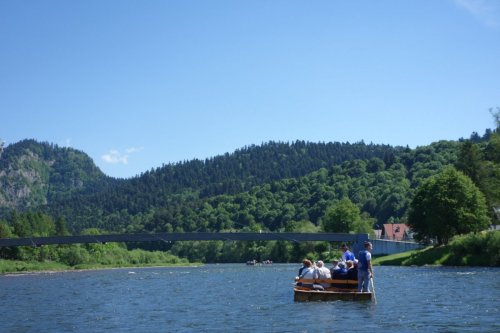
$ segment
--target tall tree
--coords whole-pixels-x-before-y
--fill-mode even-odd
[[[323,225],[324,231],[329,232],[347,233],[353,230],[355,225],[359,224],[360,220],[360,211],[358,207],[352,202],[348,198],[344,198],[338,202],[333,205],[327,210],[323,219]]]
[[[481,172],[483,158],[482,153],[478,145],[473,143],[469,140],[466,140],[461,146],[459,158],[455,166],[466,175],[478,186],[480,186],[480,181],[482,177]]]
[[[407,224],[416,232],[416,239],[437,238],[438,244],[446,244],[454,235],[480,231],[488,227],[490,221],[484,196],[471,180],[461,172],[452,167],[447,167],[442,171],[426,180],[417,190],[416,194],[410,206],[410,211]]]
[[[62,216],[58,216],[56,219],[55,223],[56,235],[61,236],[66,236],[70,235],[70,234],[67,228],[66,220]]]
[[[1,221],[0,222],[0,238],[8,238],[12,237],[12,232],[10,227],[5,222]]]

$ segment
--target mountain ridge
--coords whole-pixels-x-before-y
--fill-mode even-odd
[[[97,167],[89,156],[83,152],[72,148],[62,147],[46,142],[39,142],[33,139],[25,139],[3,148],[0,158],[0,208],[24,209],[40,207],[47,204],[51,201],[70,196],[76,193],[85,193],[112,181],[112,178],[108,177]]]
[[[277,199],[282,206],[295,205],[295,216],[290,221],[306,219],[318,224],[329,202],[346,195],[365,212],[377,218],[380,223],[391,216],[398,219],[403,217],[413,190],[422,180],[457,160],[459,145],[458,141],[442,141],[414,149],[360,142],[354,143],[325,142],[316,143],[297,140],[291,143],[271,141],[260,145],[246,146],[229,153],[202,160],[195,159],[161,166],[128,179],[119,179],[105,176],[88,155],[81,151],[29,139],[7,146],[0,157],[0,220],[14,210],[42,210],[53,216],[64,216],[73,231],[96,227],[111,231],[128,231],[201,230],[228,227],[227,217],[214,224],[206,223],[198,216],[207,204],[216,209],[221,202],[234,206],[244,202],[241,198],[265,191],[264,198],[274,194],[272,188],[288,187],[290,182],[306,183],[307,191],[294,194],[298,185],[289,189],[289,194],[300,198],[306,192],[310,202],[292,202],[283,198]],[[235,210],[231,219],[242,225],[258,223],[267,228],[284,228],[284,220],[279,222],[256,211],[245,217]],[[368,186],[377,186],[377,180],[390,187],[379,190],[378,197],[373,197]],[[322,180],[318,183],[314,174],[319,172]],[[272,214],[288,214],[283,209]],[[329,189],[322,193],[319,189],[325,186]],[[243,205],[255,205],[251,202]]]

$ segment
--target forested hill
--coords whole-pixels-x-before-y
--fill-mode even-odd
[[[122,186],[136,187],[141,185],[150,188],[158,188],[169,193],[176,193],[187,189],[198,191],[201,197],[207,197],[222,194],[233,194],[248,190],[255,185],[266,183],[279,179],[300,177],[321,168],[327,168],[345,161],[357,159],[367,160],[374,157],[380,158],[389,163],[394,160],[396,155],[402,152],[405,148],[362,143],[314,143],[302,141],[297,141],[292,143],[274,142],[250,146],[202,161],[197,159],[180,163],[167,165],[145,173]]]
[[[299,177],[323,167],[327,168],[351,159],[367,159],[376,157],[391,163],[397,154],[403,152],[405,148],[359,143],[310,143],[302,141],[291,143],[283,143],[271,142],[257,146],[246,147],[234,152],[204,160],[194,160],[171,164],[146,172],[134,178],[120,182],[102,191],[51,203],[50,207],[52,211],[65,212],[65,215],[93,218],[84,213],[90,207],[98,207],[100,212],[105,215],[122,214],[125,209],[127,216],[147,212],[158,207],[170,205],[176,194],[184,194],[189,193],[197,198],[205,198],[222,194],[236,194],[250,189],[254,186],[281,179]],[[90,226],[93,222],[87,221],[83,225]],[[76,224],[82,224],[80,219]]]
[[[111,178],[106,176],[97,168],[91,158],[83,152],[70,148],[60,147],[45,142],[41,143],[31,139],[21,141],[6,147],[0,146],[0,212],[4,213],[10,209],[22,210],[39,208],[49,203],[65,199],[73,196],[96,191],[116,182]]]
[[[6,216],[11,209],[22,211],[50,207],[50,211],[79,211],[98,210],[107,215],[125,209],[131,214],[137,214],[167,203],[175,193],[195,192],[198,197],[208,197],[221,194],[234,194],[248,190],[254,186],[285,178],[293,178],[303,176],[313,171],[354,159],[380,158],[388,163],[405,148],[359,143],[314,143],[299,141],[291,143],[273,142],[245,147],[236,151],[204,160],[194,160],[165,165],[127,180],[120,180],[105,176],[84,152],[30,139],[11,144],[0,152],[0,217]],[[66,217],[73,221],[73,213]]]
[[[443,141],[415,149],[361,143],[314,143],[298,141],[292,143],[272,142],[247,147],[202,161],[194,160],[165,165],[130,179],[120,180],[106,177],[85,153],[69,148],[62,148],[46,143],[26,140],[5,148],[0,158],[0,219],[8,219],[10,209],[43,211],[54,217],[63,216],[73,234],[92,227],[118,232],[166,231],[212,231],[247,228],[274,230],[282,230],[307,223],[318,226],[328,207],[342,198],[349,198],[365,215],[365,222],[373,224],[404,218],[415,189],[421,181],[448,165],[457,163],[461,145],[458,141]]]
[[[179,193],[187,190],[196,191],[203,197],[221,194],[232,194],[247,190],[255,185],[285,178],[298,177],[323,167],[327,167],[352,159],[368,159],[372,157],[391,159],[402,149],[384,145],[366,145],[362,143],[313,143],[298,141],[290,144],[271,142],[258,146],[254,145],[229,153],[204,160],[194,160],[165,165],[128,180],[120,180],[105,176],[95,165],[90,157],[81,151],[29,139],[8,146],[0,151],[0,208],[13,208],[22,210],[74,199],[71,195],[76,194],[80,197],[90,194],[90,197],[104,190],[112,193],[123,192],[140,196],[144,190],[150,196]]]

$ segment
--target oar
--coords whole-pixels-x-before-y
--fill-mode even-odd
[[[370,277],[372,288],[373,299],[375,303],[376,305],[377,303],[375,289],[374,283],[373,276]]]

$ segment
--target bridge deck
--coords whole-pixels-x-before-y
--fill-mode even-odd
[[[161,241],[165,242],[178,241],[205,241],[212,240],[235,241],[258,241],[281,240],[297,242],[312,241],[351,242],[360,244],[369,238],[367,234],[316,233],[273,233],[269,232],[261,233],[231,233],[223,232],[219,233],[201,232],[195,232],[191,233],[163,233],[119,234],[97,235],[65,236],[39,237],[15,238],[8,238],[0,239],[0,247],[5,246],[35,246],[61,244],[96,243],[117,242],[144,242]]]

